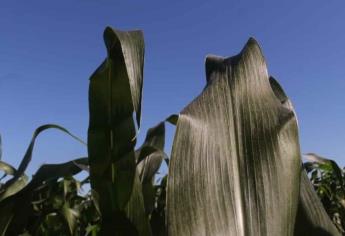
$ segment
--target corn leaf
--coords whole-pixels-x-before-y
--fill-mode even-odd
[[[29,217],[33,214],[31,206],[31,201],[33,194],[34,190],[40,186],[44,183],[52,179],[57,179],[61,177],[70,176],[78,173],[82,170],[74,163],[87,164],[87,158],[81,158],[75,160],[60,164],[52,164],[42,165],[33,177],[29,184],[28,184],[19,191],[12,195],[0,201],[0,235],[14,235],[14,232],[18,233],[16,230],[25,228]]]
[[[13,175],[15,174],[17,170],[14,167],[7,163],[3,161],[0,161],[0,171],[3,171],[4,173],[4,175]]]
[[[254,39],[250,39],[239,55],[228,58],[210,56],[206,57],[206,70],[207,84],[203,92],[182,111],[178,119],[169,168],[167,203],[167,216],[168,234],[173,236],[182,235],[293,235],[298,198],[301,166],[297,124],[293,111],[283,104],[272,90],[262,52]]]
[[[88,145],[91,186],[98,200],[96,204],[98,205],[102,216],[101,234],[106,235],[114,234],[121,235],[149,235],[150,231],[147,218],[145,216],[141,188],[136,166],[136,159],[134,149],[136,141],[136,129],[132,113],[136,112],[136,122],[139,129],[140,123],[144,53],[144,46],[143,35],[141,31],[132,31],[126,32],[112,29],[108,26],[104,32],[104,39],[107,50],[107,58],[93,74],[90,79],[89,94],[89,105],[90,117],[88,135]],[[130,204],[136,204],[136,213]]]
[[[36,129],[34,133],[30,143],[22,160],[16,172],[15,173],[13,178],[6,182],[5,187],[6,188],[10,187],[13,184],[23,175],[26,169],[32,158],[32,154],[37,136],[42,132],[48,129],[56,129],[62,131],[83,144],[85,144],[81,139],[71,133],[66,129],[65,128],[58,125],[52,124],[48,124],[40,126]]]
[[[165,123],[168,122],[173,125],[177,125],[176,124],[178,120],[178,115],[176,114],[172,114],[167,118],[163,121],[158,124],[154,127],[150,128],[147,132],[147,134],[144,142],[136,152],[135,154],[136,156],[136,160],[138,164],[145,158],[150,156],[151,153],[157,152],[161,153],[164,157],[165,160],[168,160],[168,158],[164,152],[165,134]],[[139,166],[139,169],[141,169],[141,166]]]
[[[10,186],[1,188],[0,191],[0,201],[1,201],[6,198],[18,192],[26,186],[28,182],[28,177],[25,175],[23,175],[20,177],[14,182]]]
[[[138,155],[143,155],[145,147],[153,147],[153,152],[148,153],[140,160],[139,158],[139,163],[137,167],[139,175],[140,180],[142,185],[142,191],[143,195],[146,214],[149,215],[152,211],[154,206],[155,194],[155,190],[153,185],[154,179],[156,173],[160,167],[162,162],[168,156],[164,153],[165,133],[165,122],[161,122],[154,127],[150,128],[147,133],[144,144],[142,146],[139,150],[140,154]]]
[[[71,235],[74,235],[75,230],[77,223],[77,219],[79,216],[78,212],[74,209],[69,207],[68,203],[65,203],[61,211],[63,216],[64,216],[65,220],[68,225],[69,230]]]
[[[296,219],[296,223],[294,231],[294,235],[299,236],[309,235],[322,236],[331,236],[340,235],[327,214],[319,198],[313,188],[307,176],[306,172],[303,169],[301,172],[300,187],[300,191],[298,203],[298,207]],[[295,112],[291,102],[277,81],[271,76],[270,81],[272,88],[276,95],[284,106],[293,111],[294,115]],[[312,160],[314,163],[327,164],[332,168],[335,167],[335,172],[340,169],[335,162],[331,160],[324,158],[312,153],[305,154],[311,162]]]
[[[299,200],[297,216],[296,220],[295,233],[294,235],[299,236],[309,235],[318,236],[332,236],[341,235],[340,233],[330,219],[314,189],[309,180],[305,171],[301,171],[301,175],[300,196]]]

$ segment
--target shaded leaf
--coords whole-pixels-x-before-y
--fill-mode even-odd
[[[141,110],[142,91],[143,79],[144,57],[144,42],[143,35],[142,31],[126,31],[115,30],[110,27],[107,27],[104,32],[104,40],[107,48],[108,54],[108,60],[111,59],[116,60],[116,57],[120,57],[123,58],[122,62],[124,62],[125,70],[127,77],[127,83],[129,83],[130,93],[131,99],[134,111],[136,112],[136,118],[138,126],[140,128]],[[119,69],[116,67],[113,69]]]
[[[151,235],[151,229],[149,223],[149,221],[145,213],[144,200],[142,192],[143,192],[142,187],[142,185],[139,179],[138,173],[136,171],[135,182],[134,180],[133,191],[129,201],[126,207],[126,214],[132,223],[134,224],[137,231],[137,234],[126,234],[129,235]]]
[[[173,125],[177,125],[178,120],[179,116],[178,114],[173,114],[169,116],[166,120],[167,121]]]
[[[39,134],[45,130],[53,128],[61,131],[67,134],[83,144],[85,144],[81,139],[71,133],[66,129],[58,125],[52,124],[47,124],[41,126],[36,129],[31,140],[29,147],[28,147],[24,156],[13,178],[6,182],[6,188],[15,183],[19,177],[21,177],[24,173],[26,169],[32,158],[32,154],[36,139]]]
[[[1,201],[6,198],[18,192],[26,186],[28,182],[28,177],[25,175],[23,175],[17,179],[13,184],[0,190],[0,201]]]
[[[23,229],[27,223],[28,219],[33,212],[30,206],[34,190],[40,186],[44,182],[46,182],[52,179],[56,179],[61,177],[74,175],[80,172],[82,170],[77,166],[73,163],[84,163],[88,160],[85,158],[75,160],[60,164],[52,164],[42,165],[33,177],[29,184],[14,194],[6,198],[0,202],[0,235],[11,234],[7,232],[9,225],[10,227],[9,232],[18,232],[18,230]]]
[[[119,235],[129,235],[138,233],[145,236],[147,232],[139,232],[145,219],[135,219],[132,213],[127,210],[130,206],[130,199],[142,197],[140,192],[136,190],[135,177],[137,175],[135,154],[134,150],[136,139],[136,129],[132,114],[136,112],[136,121],[139,129],[140,123],[144,54],[144,46],[143,35],[141,31],[120,31],[107,27],[104,32],[104,39],[107,49],[107,58],[93,74],[90,79],[89,94],[89,105],[90,117],[88,133],[88,145],[91,187],[97,194],[99,207],[102,217],[102,225],[100,234],[107,235],[115,232]],[[144,206],[136,206],[139,211]],[[131,196],[137,193],[141,196]]]
[[[176,125],[178,120],[178,115],[174,114],[172,115],[171,115],[163,121],[154,127],[150,128],[148,131],[144,142],[138,150],[136,150],[136,157],[137,163],[140,163],[144,158],[149,157],[149,155],[157,151],[159,152],[163,151],[164,153],[165,133],[165,122],[168,122],[172,124],[172,125]],[[165,153],[163,155],[166,157]]]

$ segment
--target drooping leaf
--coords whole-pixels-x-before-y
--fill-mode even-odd
[[[309,235],[322,236],[327,236],[340,235],[335,227],[330,220],[321,202],[313,188],[304,170],[301,171],[299,200],[298,201],[298,208],[294,232],[294,235],[299,236]],[[270,81],[272,88],[276,95],[284,106],[287,107],[295,113],[294,109],[291,102],[277,81],[271,76]],[[329,163],[329,160],[320,157],[314,154],[308,154],[310,159],[309,160],[325,164],[325,163]]]
[[[42,183],[46,182],[52,179],[57,179],[61,177],[74,175],[80,172],[81,170],[75,163],[87,164],[87,158],[81,158],[75,160],[60,164],[52,164],[42,165],[33,177],[29,184],[28,184],[19,191],[12,195],[0,201],[0,235],[10,235],[16,232],[16,234],[21,233],[17,231],[24,228],[31,214],[33,214],[32,209],[30,205],[34,190],[39,187]]]
[[[298,205],[298,209],[296,221],[295,231],[294,235],[297,236],[311,235],[316,236],[334,236],[341,235],[330,219],[321,202],[319,198],[313,188],[309,180],[305,171],[302,171],[301,173],[300,196]]]
[[[78,173],[83,170],[83,169],[78,166],[83,165],[87,165],[88,161],[88,157],[82,157],[84,158],[80,158],[60,164],[45,164],[40,167],[33,177],[30,183],[30,185],[36,185],[44,181],[48,181],[48,180],[66,176],[72,176]]]
[[[297,124],[293,111],[284,105],[272,90],[267,72],[266,64],[256,40],[250,39],[240,54],[230,58],[225,58],[210,56],[206,58],[206,67],[207,85],[201,94],[181,112],[178,120],[169,169],[167,206],[168,235],[293,235],[299,189],[301,164],[298,139]]]
[[[157,151],[163,151],[164,147],[165,139],[165,124],[164,122],[160,122],[159,124],[154,127],[150,128],[147,132],[146,137],[144,142],[138,150],[136,150],[136,160],[138,164],[138,168],[140,169],[144,165],[141,163],[143,159],[148,157],[153,153]]]
[[[25,175],[23,175],[17,179],[13,184],[7,187],[0,189],[0,201],[1,201],[6,198],[18,192],[26,186],[28,182],[28,177]]]
[[[306,171],[301,170],[301,176],[300,191],[299,198],[294,235],[298,236],[309,235],[313,235],[317,236],[320,235],[328,236],[335,235],[339,235],[339,233],[334,226],[330,220],[316,193],[313,189],[311,184],[305,172]],[[271,77],[270,80],[272,88],[276,95],[285,106],[292,110],[295,115],[295,112],[291,102],[279,84],[275,79]],[[325,163],[327,159],[323,159],[316,155],[309,154],[310,158],[313,158],[314,161]]]
[[[78,141],[84,144],[85,144],[81,139],[71,133],[66,129],[58,125],[52,124],[47,124],[41,126],[36,129],[31,140],[29,147],[28,147],[24,156],[13,178],[6,182],[5,186],[6,188],[15,183],[19,177],[20,178],[23,175],[26,169],[32,158],[32,154],[36,139],[39,134],[45,130],[53,128],[61,131],[67,134]]]
[[[140,232],[142,225],[135,225],[139,222],[145,222],[145,219],[136,219],[128,210],[131,199],[142,198],[141,191],[136,191],[135,176],[137,175],[135,154],[134,150],[136,139],[136,129],[132,113],[136,112],[136,121],[139,129],[140,123],[144,55],[144,46],[143,35],[141,31],[132,31],[126,32],[112,29],[108,26],[104,32],[104,39],[107,49],[107,58],[90,78],[89,101],[90,119],[88,133],[88,145],[91,187],[97,193],[99,206],[102,217],[101,234],[108,235],[115,232],[119,235],[129,235],[133,234],[146,235],[148,231]],[[144,206],[137,206],[137,210],[144,209]],[[141,196],[131,196],[137,193]]]
[[[7,163],[2,161],[0,161],[0,171],[3,171],[4,173],[4,175],[13,175],[15,174],[17,170],[14,167]]]
[[[172,125],[176,125],[176,124],[178,120],[178,115],[176,114],[172,114],[167,118],[154,127],[150,128],[148,131],[144,142],[138,150],[136,150],[136,157],[137,163],[140,163],[144,158],[148,157],[153,153],[158,151],[159,152],[164,152],[165,134],[165,123],[168,122],[172,124]],[[163,157],[167,159],[166,153],[162,153]]]

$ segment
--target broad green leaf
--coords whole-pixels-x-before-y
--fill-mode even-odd
[[[101,234],[106,235],[114,233],[121,235],[127,235],[134,234],[147,235],[147,231],[141,232],[141,225],[135,225],[139,222],[146,222],[142,219],[134,219],[127,209],[130,199],[142,197],[135,184],[136,168],[136,161],[134,149],[137,135],[133,115],[135,111],[138,128],[140,127],[140,122],[144,53],[144,46],[143,35],[141,31],[132,31],[126,32],[112,29],[108,26],[104,32],[104,39],[107,49],[107,58],[93,74],[90,79],[89,94],[89,105],[90,117],[88,133],[88,146],[90,170],[91,188],[97,193],[99,206],[102,217]],[[143,206],[136,206],[138,211],[143,210]],[[131,196],[137,193],[141,196]]]
[[[254,39],[250,39],[239,55],[228,58],[210,56],[206,57],[206,70],[207,84],[203,92],[188,105],[181,113],[178,120],[169,169],[167,200],[167,216],[168,234],[172,236],[183,235],[236,235],[240,236],[249,235],[293,235],[298,198],[301,165],[297,123],[293,112],[272,90],[264,58],[258,45]]]
[[[114,63],[112,68],[117,71],[119,65],[117,60],[121,57],[120,62],[122,65],[124,62],[125,76],[128,78],[126,82],[129,83],[130,93],[133,108],[136,113],[136,118],[138,126],[140,128],[141,112],[142,89],[143,81],[144,55],[144,40],[142,31],[126,31],[115,30],[109,27],[107,27],[104,32],[104,40],[107,48],[108,56],[108,63]],[[116,71],[112,71],[108,73],[117,73]],[[128,95],[128,91],[123,91],[126,92]],[[110,59],[113,62],[109,62]],[[124,85],[127,87],[129,85]],[[111,68],[108,69],[112,70]]]

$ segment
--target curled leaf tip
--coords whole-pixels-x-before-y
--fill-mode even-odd
[[[270,76],[269,78],[270,84],[274,93],[276,96],[280,101],[282,103],[286,102],[288,99],[288,98],[284,91],[280,85],[274,77]]]
[[[218,70],[222,68],[224,69],[224,64],[223,66],[224,58],[224,57],[213,55],[207,55],[205,59],[205,62],[206,78],[208,84],[210,80],[211,82],[211,75],[213,72]]]
[[[118,39],[114,30],[110,27],[106,27],[103,34],[104,41],[108,52],[109,53],[114,46],[115,44]]]

